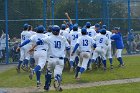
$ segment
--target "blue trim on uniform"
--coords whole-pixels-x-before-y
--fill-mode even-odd
[[[79,46],[79,44],[77,43],[74,48],[73,52],[71,53],[75,53],[77,49]]]
[[[70,50],[70,47],[66,47],[66,50]]]
[[[31,41],[32,40],[29,39],[25,40],[21,45],[20,43],[19,47],[22,47],[27,44],[31,42]]]

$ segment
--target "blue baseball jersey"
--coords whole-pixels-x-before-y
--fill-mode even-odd
[[[119,32],[111,36],[111,39],[115,41],[116,47],[118,49],[123,49],[124,47],[124,46],[121,33]]]

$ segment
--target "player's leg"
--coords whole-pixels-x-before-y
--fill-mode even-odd
[[[124,66],[124,63],[122,59],[122,54],[121,56],[122,52],[122,49],[117,49],[116,55],[117,53],[117,59],[120,63],[119,66],[122,67]]]
[[[54,88],[58,91],[62,91],[61,85],[62,77],[62,73],[64,66],[64,60],[62,59],[58,59],[58,63],[60,64],[56,64],[54,71]]]
[[[20,68],[22,63],[24,59],[24,51],[21,47],[20,52],[20,58],[16,69],[18,73],[20,72]]]
[[[113,62],[112,55],[111,46],[109,46],[108,49],[107,53],[110,63],[110,68],[113,69]]]
[[[35,65],[35,62],[34,55],[32,52],[30,55],[30,66],[32,69]]]
[[[103,67],[104,72],[106,69],[106,53],[105,55],[106,51],[105,48],[102,48],[99,53],[102,59]]]
[[[83,59],[81,67],[78,73],[77,79],[80,79],[81,74],[87,69],[87,65],[90,57],[90,53],[88,52],[82,52],[80,55]]]
[[[44,89],[47,91],[49,91],[51,83],[52,76],[53,64],[55,61],[55,59],[54,58],[50,58],[46,61],[48,61],[47,65],[47,69],[45,75],[45,84]]]
[[[36,73],[37,85],[37,87],[40,87],[40,83],[41,85],[40,81],[41,71],[44,67],[46,63],[46,59],[47,55],[46,56],[46,51],[42,50],[43,51],[36,51],[35,53],[35,57],[38,57],[38,63],[34,69],[32,70],[31,71],[31,72],[29,76],[30,79],[32,79],[34,73]]]

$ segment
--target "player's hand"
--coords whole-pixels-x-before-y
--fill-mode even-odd
[[[29,50],[29,53],[32,53],[34,50],[34,48],[33,48]]]
[[[65,15],[68,16],[68,13],[66,11]]]
[[[19,52],[20,48],[19,46],[16,50],[16,52]]]

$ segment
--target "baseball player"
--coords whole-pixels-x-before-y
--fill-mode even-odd
[[[28,70],[28,62],[30,58],[30,54],[28,52],[30,50],[31,46],[30,44],[26,45],[20,49],[20,59],[19,59],[19,62],[17,68],[16,68],[17,72],[20,72],[20,67],[22,63],[23,62],[23,64],[21,68],[26,71]],[[21,43],[23,43],[25,40],[28,40],[31,37],[31,33],[28,30],[29,27],[28,27],[28,24],[24,24],[22,33],[21,33]],[[23,61],[24,61],[24,62]]]
[[[29,76],[30,79],[34,78],[33,77],[34,73],[36,73],[37,83],[37,87],[39,88],[41,83],[40,82],[41,71],[44,67],[46,63],[47,55],[46,51],[48,50],[48,45],[43,43],[40,43],[39,45],[34,48],[34,56],[36,64],[37,64],[33,70],[32,68]],[[31,42],[35,44],[36,44],[37,41],[42,39],[43,38],[48,37],[44,34],[45,28],[41,25],[37,27],[37,33],[36,34],[32,36],[28,39],[21,43],[22,44],[18,47],[17,51],[18,50],[25,46],[29,43]]]
[[[124,46],[121,33],[119,32],[119,28],[117,27],[115,27],[113,31],[114,34],[115,32],[115,34],[111,36],[111,39],[115,41],[116,46],[117,50],[116,52],[117,60],[120,62],[119,67],[124,67],[124,63],[122,59],[122,54],[121,56],[122,52],[122,51],[124,47]]]
[[[86,22],[86,24],[87,32],[89,36],[94,38],[96,34],[96,31],[95,30],[90,28],[91,27],[91,23],[90,22]]]
[[[110,68],[113,69],[112,58],[111,45],[111,38],[112,32],[106,30],[106,36],[109,40],[109,43],[106,50],[106,55],[108,56],[110,63]],[[103,25],[102,28],[106,29],[107,28],[106,25]]]
[[[52,35],[52,25],[49,25],[47,32],[48,33],[44,33],[48,36]]]
[[[64,66],[64,65],[65,49],[69,50],[70,48],[69,44],[66,39],[66,38],[60,35],[59,36],[60,28],[60,27],[56,25],[55,24],[52,28],[52,32],[53,34],[47,38],[43,38],[43,39],[38,41],[37,44],[39,44],[43,42],[44,42],[48,43],[50,51],[49,58],[47,66],[47,72],[45,76],[46,80],[45,79],[45,84],[44,89],[48,91],[51,83],[52,73],[53,69],[54,71],[54,86],[57,91],[62,91],[61,85],[62,77],[62,73]]]
[[[76,70],[75,78],[78,79],[80,79],[81,74],[87,69],[87,65],[91,55],[92,48],[94,44],[94,42],[93,38],[92,38],[87,35],[87,31],[86,28],[82,28],[81,32],[82,34],[82,36],[78,38],[77,42],[71,54],[73,56],[79,46],[80,56],[80,62],[79,62],[77,67]]]
[[[77,39],[82,35],[80,34],[82,33],[78,32],[78,28],[77,24],[74,24],[73,29],[70,33],[68,37],[68,41],[70,42],[71,50],[71,54],[73,50],[75,45],[76,45]],[[79,63],[76,61],[79,61],[75,58],[78,56],[76,52],[75,54],[70,56],[70,72],[74,71],[73,70],[74,64],[75,61],[77,65]]]
[[[103,28],[100,32],[101,34],[96,35],[94,39],[95,41],[96,46],[94,46],[95,48],[92,59],[92,62],[95,62],[97,57],[100,56],[101,56],[103,65],[105,67],[102,69],[106,70],[106,61],[105,50],[107,46],[109,43],[109,41],[107,37],[106,36],[106,30],[104,29]]]
[[[32,69],[35,65],[35,60],[33,54],[34,56],[33,52],[31,53],[30,54],[30,66]],[[28,31],[32,34],[30,35],[35,35],[36,33],[37,32],[33,31],[33,27],[30,25],[28,25]],[[31,46],[33,46],[32,42],[31,44],[30,42]]]

